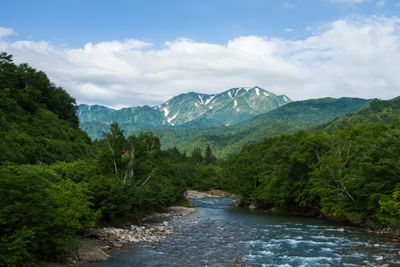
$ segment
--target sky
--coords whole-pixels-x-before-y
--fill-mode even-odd
[[[235,87],[259,86],[277,94],[284,94],[295,100],[324,97],[340,97],[344,96],[389,99],[400,95],[400,0],[289,0],[285,1],[249,0],[155,0],[149,1],[55,0],[42,0],[34,1],[15,0],[3,2],[0,18],[0,50],[12,54],[16,63],[26,62],[37,69],[44,70],[55,84],[64,88],[80,103],[100,104],[116,108],[141,105],[156,105],[176,95],[187,92],[216,93]]]

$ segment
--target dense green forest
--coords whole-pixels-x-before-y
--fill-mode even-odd
[[[241,152],[230,156],[223,164],[223,172],[224,185],[242,197],[242,204],[255,203],[258,208],[301,214],[327,217],[356,224],[369,226],[388,225],[400,228],[400,98],[387,101],[373,100],[365,110],[339,118],[317,130],[297,132],[267,139],[259,143],[246,146]]]
[[[281,127],[266,123],[277,135],[246,146],[239,152],[232,154],[226,159],[217,159],[206,141],[193,146],[189,156],[175,148],[163,149],[160,140],[154,133],[144,132],[126,136],[117,123],[112,124],[101,140],[92,142],[78,126],[75,101],[65,90],[52,84],[44,73],[24,64],[16,65],[9,54],[1,53],[0,58],[0,148],[0,266],[15,266],[34,265],[42,261],[65,261],[92,229],[99,225],[116,225],[138,221],[145,215],[185,201],[183,193],[189,188],[204,190],[215,188],[224,189],[237,194],[243,205],[254,203],[258,208],[311,216],[322,216],[355,224],[379,227],[400,227],[400,98],[388,101],[340,100],[354,101],[351,110],[358,110],[363,106],[368,105],[356,113],[335,118],[351,111],[343,110],[329,99],[323,104],[338,113],[330,113],[320,120],[309,115],[315,103],[309,102],[304,112],[287,115],[314,126],[298,132],[296,127],[288,128],[286,121],[281,121]],[[267,130],[258,129],[262,137],[271,136]],[[275,120],[284,120],[286,115],[278,113]]]
[[[37,71],[26,64],[15,65],[10,55],[3,53],[0,56],[0,122],[1,126],[0,185],[0,266],[19,266],[37,263],[42,260],[53,261],[63,261],[70,257],[79,242],[83,238],[98,224],[118,224],[140,220],[147,213],[160,210],[171,205],[182,203],[184,199],[183,193],[189,186],[201,190],[217,186],[215,168],[211,165],[216,161],[210,150],[206,153],[198,150],[189,157],[175,149],[161,150],[159,139],[149,132],[125,137],[117,124],[112,124],[110,132],[100,141],[92,143],[86,134],[79,129],[75,109],[75,101],[62,89],[52,84],[43,72]]]

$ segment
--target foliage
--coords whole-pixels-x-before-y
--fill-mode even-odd
[[[89,200],[86,193],[86,188],[84,184],[75,183],[68,179],[63,179],[55,172],[46,166],[16,165],[0,166],[1,177],[0,182],[0,220],[1,250],[0,265],[7,265],[12,266],[21,265],[25,262],[30,262],[35,258],[58,260],[65,258],[66,254],[74,244],[77,236],[94,227],[98,214],[91,209]]]
[[[223,183],[224,187],[240,195],[243,203],[256,203],[259,207],[270,208],[309,215],[320,215],[357,224],[366,224],[375,226],[381,224],[399,226],[399,194],[400,170],[399,160],[400,150],[400,101],[395,99],[388,101],[373,101],[370,106],[357,113],[338,119],[317,131],[302,131],[292,134],[266,139],[259,143],[248,145],[239,153],[230,156],[223,164]]]
[[[90,141],[86,134],[78,128],[78,119],[75,113],[76,109],[75,100],[67,94],[67,92],[51,83],[44,72],[37,71],[26,64],[15,65],[11,56],[1,52],[0,57],[0,148],[0,163],[5,161],[19,163],[50,163],[58,160],[71,161],[89,156],[93,153],[90,146]]]

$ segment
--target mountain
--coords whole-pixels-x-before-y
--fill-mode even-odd
[[[344,116],[339,117],[323,127],[324,130],[331,132],[339,129],[343,129],[351,125],[364,124],[368,124],[389,123],[400,118],[400,97],[397,97],[390,100],[381,100],[375,99],[371,101],[366,107],[355,113],[348,114]]]
[[[109,125],[113,122],[117,122],[126,133],[130,133],[136,130],[151,129],[170,125],[167,120],[158,110],[148,106],[123,108],[124,109],[116,110],[98,105],[86,105],[82,104],[78,106],[77,112],[80,122],[80,127],[93,139],[99,139],[102,137],[102,133],[109,130]]]
[[[268,137],[296,131],[300,129],[309,129],[330,122],[336,118],[358,111],[369,104],[369,100],[354,98],[323,98],[292,102],[268,112],[256,116],[246,121],[228,127],[224,126],[207,129],[201,129],[195,130],[189,129],[182,131],[159,130],[155,132],[160,138],[162,143],[167,147],[176,146],[181,150],[192,151],[195,147],[199,147],[203,148],[210,145],[219,157],[223,157],[233,152],[237,152],[246,144],[253,143]]]
[[[221,125],[231,125],[248,119],[254,116],[274,109],[291,101],[288,97],[283,95],[279,96],[265,90],[257,86],[252,88],[233,88],[216,95],[199,94],[192,92],[185,94],[181,94],[162,104],[157,108],[162,112],[171,125],[181,125],[187,123],[202,125],[212,126]]]
[[[226,125],[233,125],[291,102],[287,96],[274,94],[257,86],[250,88],[233,88],[218,94],[211,95],[192,92],[176,96],[158,106],[151,107],[147,106],[125,108],[117,110],[98,105],[87,105],[83,104],[78,106],[77,114],[79,118],[81,128],[85,130],[91,138],[96,139],[101,138],[102,132],[106,131],[111,122],[117,122],[126,133],[130,133],[140,130],[149,130],[174,128],[205,128]]]

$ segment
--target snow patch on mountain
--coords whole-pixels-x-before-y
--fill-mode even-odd
[[[205,105],[207,105],[217,96],[215,95],[211,95],[210,97],[205,100]]]
[[[171,122],[179,115],[179,112],[175,113],[171,118],[167,118],[168,123],[172,124],[170,125],[175,125]]]
[[[169,111],[165,106],[162,110],[165,117],[168,117]]]
[[[200,99],[200,103],[203,104],[205,103],[202,96],[200,95],[198,95],[199,99]]]

